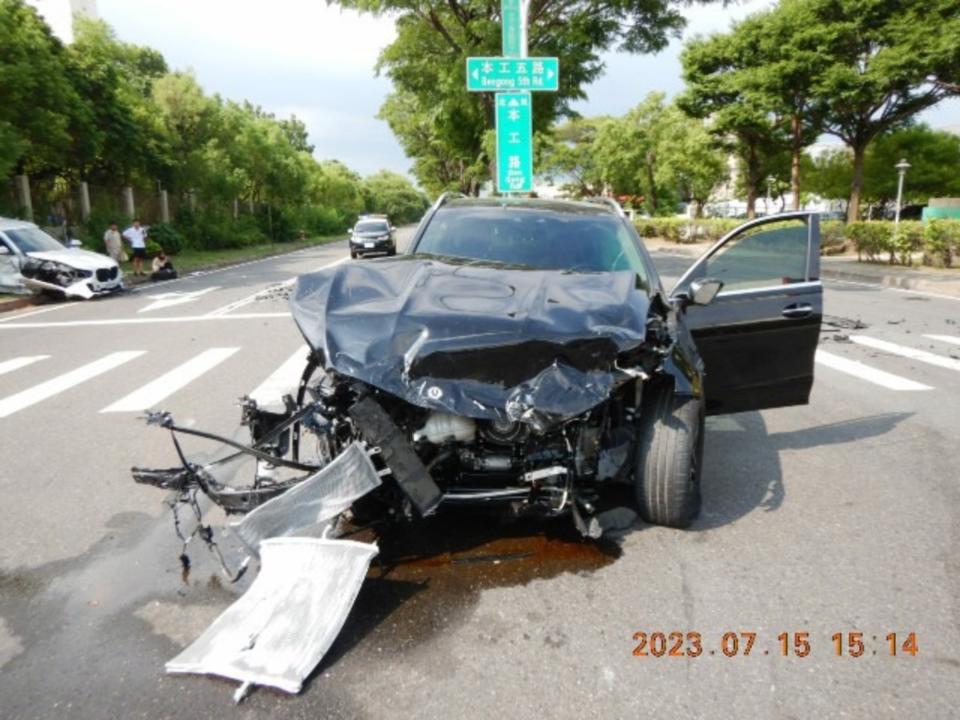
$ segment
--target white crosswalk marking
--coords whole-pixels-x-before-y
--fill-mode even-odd
[[[100,359],[42,383],[0,400],[0,418],[6,417],[16,412],[62,392],[74,386],[111,370],[143,354],[146,351],[126,351],[112,353]]]
[[[213,348],[205,351],[140,388],[132,393],[101,410],[100,413],[123,412],[133,412],[147,410],[185,386],[234,354],[240,348]]]
[[[49,358],[49,355],[39,355],[37,356],[26,356],[0,362],[0,375],[8,373],[27,366],[41,360]]]
[[[960,345],[960,337],[953,336],[932,334],[924,335],[924,337],[937,341],[951,344]]]
[[[861,345],[947,369],[960,371],[960,360],[942,356],[922,350],[916,349],[886,341],[859,335],[851,335],[850,340]]]
[[[846,373],[888,389],[899,391],[916,391],[931,390],[931,387],[869,366],[863,363],[846,358],[818,349],[815,355],[815,361],[823,366]]]
[[[300,377],[306,364],[308,349],[304,344],[294,353],[250,394],[251,398],[257,401],[260,406],[279,401],[284,394],[295,394]]]

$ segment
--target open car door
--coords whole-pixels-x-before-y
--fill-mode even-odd
[[[819,277],[819,215],[801,212],[782,214],[748,222],[722,238],[687,271],[670,294],[676,298],[691,293],[690,284],[696,280],[721,280],[724,286],[709,305],[686,304],[686,320],[705,365],[705,392],[708,414],[720,414],[808,403],[814,375],[814,358],[819,336],[822,313],[822,287]]]

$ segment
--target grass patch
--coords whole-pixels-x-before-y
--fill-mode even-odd
[[[181,276],[197,271],[210,269],[271,256],[285,254],[306,248],[343,240],[346,235],[340,235],[319,237],[302,241],[253,245],[242,248],[222,250],[202,250],[186,249],[171,258],[175,268]],[[121,263],[124,274],[132,279],[132,262]],[[152,258],[147,257],[143,262],[144,271],[149,275]]]

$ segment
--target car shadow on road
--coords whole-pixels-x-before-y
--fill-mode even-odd
[[[702,481],[703,511],[693,526],[693,531],[714,529],[735,521],[758,508],[767,512],[777,511],[784,501],[785,493],[780,455],[782,450],[801,450],[855,442],[884,435],[913,415],[908,412],[887,413],[770,434],[760,412],[752,412],[708,419]]]

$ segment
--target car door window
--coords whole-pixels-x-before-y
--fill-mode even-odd
[[[782,221],[762,224],[745,230],[738,236],[733,238],[707,259],[698,275],[724,281],[723,292],[743,290],[803,282],[807,280],[809,233],[807,223],[798,217]]]

